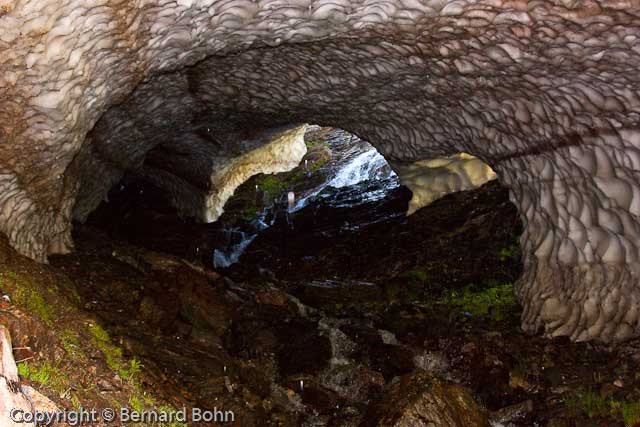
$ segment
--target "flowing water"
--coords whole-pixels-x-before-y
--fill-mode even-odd
[[[227,241],[226,246],[221,249],[215,249],[213,253],[213,264],[214,268],[222,268],[227,267],[237,262],[244,251],[255,238],[258,234],[252,234],[236,229],[225,230],[225,237]]]
[[[315,203],[320,203],[336,207],[351,207],[382,199],[391,190],[400,186],[397,176],[392,170],[382,155],[371,145],[355,136],[341,130],[333,130],[325,140],[333,154],[331,160],[316,172],[325,178],[320,184],[308,189],[304,188],[295,195],[295,200],[289,204],[288,213],[293,213]],[[236,263],[245,250],[260,232],[274,223],[278,207],[271,203],[258,213],[250,225],[253,230],[242,230],[234,228],[225,231],[225,245],[215,249],[213,253],[213,268],[224,268]],[[291,196],[285,193],[284,197]]]
[[[334,161],[330,162],[327,166],[325,181],[316,187],[310,189],[301,195],[291,211],[297,211],[312,203],[320,200],[324,203],[339,207],[353,206],[364,203],[381,199],[391,190],[399,186],[397,175],[393,172],[383,156],[371,145],[355,136],[340,130],[335,130],[327,140],[336,157]],[[340,193],[349,194],[348,198],[338,197]]]

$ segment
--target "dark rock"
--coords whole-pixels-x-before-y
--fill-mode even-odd
[[[355,364],[334,365],[322,374],[320,381],[326,387],[334,391],[340,396],[354,402],[361,402],[369,400],[372,396],[380,392],[385,383],[384,377],[378,372],[374,371],[367,367]]]
[[[573,425],[570,421],[563,418],[554,418],[550,419],[547,425],[547,427],[569,427]]]
[[[179,305],[174,303],[180,309],[180,315],[191,323],[196,331],[202,336],[210,335],[220,337],[224,334],[230,324],[231,312],[233,308],[233,304],[228,301],[211,285],[200,275],[187,269],[182,269],[182,273],[187,273],[186,277],[182,277],[179,282]]]
[[[381,288],[377,285],[373,283],[358,281],[349,281],[325,280],[323,281],[313,281],[306,283],[299,291],[296,296],[304,303],[313,307],[333,306],[347,302],[354,301],[361,303],[369,301],[383,301],[383,294]]]
[[[138,314],[139,314],[140,318],[151,326],[158,326],[162,321],[165,316],[164,312],[160,306],[154,302],[154,299],[150,296],[144,296],[140,302]]]
[[[281,345],[277,355],[277,362],[283,377],[287,377],[291,375],[304,373],[311,374],[317,374],[327,366],[332,355],[331,346],[328,337],[320,336],[314,323],[298,320],[286,325],[282,325],[277,332]]]
[[[491,414],[490,418],[493,423],[505,424],[507,423],[527,421],[534,411],[534,405],[532,400],[528,400],[521,403],[516,404],[497,410]]]
[[[406,374],[411,372],[415,369],[414,354],[409,348],[385,344],[381,344],[367,349],[371,363],[373,368],[382,373],[385,379],[389,380],[394,377]]]
[[[417,368],[439,376],[443,376],[447,374],[449,369],[449,361],[447,357],[444,353],[436,351],[425,351],[420,354],[416,355],[413,360]]]
[[[291,378],[283,385],[289,390],[291,390],[300,396],[303,404],[311,408],[315,411],[321,414],[329,414],[335,412],[336,408],[339,407],[340,397],[333,391],[326,388],[319,384],[312,378]]]
[[[272,289],[256,293],[255,298],[256,302],[259,304],[271,305],[281,307],[287,307],[289,303],[289,300],[284,292],[278,289]]]
[[[489,423],[484,412],[475,402],[469,390],[457,384],[437,378],[425,373],[418,373],[404,376],[390,386],[381,402],[374,406],[366,415],[361,427],[371,426],[416,427],[426,426],[449,427],[488,427]]]

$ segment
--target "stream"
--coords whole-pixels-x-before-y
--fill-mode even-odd
[[[236,263],[245,251],[260,233],[274,224],[279,214],[284,213],[288,222],[290,214],[300,211],[311,205],[322,205],[338,208],[350,208],[382,199],[392,190],[400,186],[398,178],[384,158],[373,146],[354,135],[335,128],[322,140],[314,140],[312,144],[324,144],[331,152],[331,158],[315,172],[322,177],[321,181],[310,188],[306,181],[296,187],[296,191],[289,192],[285,191],[273,202],[265,204],[247,224],[235,225],[224,230],[224,242],[213,249],[213,268],[226,268]],[[292,204],[287,202],[292,193],[294,197]],[[347,224],[352,229],[360,224]],[[305,159],[300,166],[305,165]]]
[[[506,189],[495,180],[475,190],[450,194],[409,216],[404,215],[412,193],[402,185],[381,156],[366,143],[342,131],[322,129],[307,138],[308,153],[298,167],[288,173],[255,176],[238,188],[219,220],[209,225],[178,216],[160,189],[131,180],[115,189],[87,223],[74,228],[77,252],[52,258],[56,283],[70,287],[68,293],[102,323],[129,359],[135,355],[152,375],[143,378],[175,404],[232,409],[246,426],[339,426],[416,425],[413,414],[429,412],[434,418],[445,412],[429,402],[459,402],[461,398],[470,404],[449,415],[489,417],[492,426],[584,426],[631,427],[630,415],[639,411],[637,342],[616,352],[593,344],[523,334],[520,327],[521,310],[513,294],[515,280],[523,274],[519,246],[522,224]],[[109,370],[99,384],[101,394],[128,382],[114,382]],[[87,319],[81,317],[76,328],[87,343]],[[44,295],[52,279],[42,283]],[[57,281],[63,275],[74,283]]]

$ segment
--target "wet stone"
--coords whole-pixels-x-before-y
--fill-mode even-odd
[[[363,402],[380,393],[385,383],[384,377],[380,373],[360,364],[350,363],[352,364],[337,365],[330,368],[323,372],[320,378],[320,382],[326,387],[336,392],[339,396],[352,402]]]
[[[414,353],[411,349],[393,345],[381,344],[367,349],[368,354],[372,367],[383,375],[386,380],[412,372],[416,367],[414,361]]]
[[[523,402],[503,408],[492,413],[490,418],[491,418],[492,423],[497,424],[503,424],[502,425],[518,421],[519,422],[523,422],[528,421],[534,410],[534,404],[532,400],[528,400]]]
[[[379,286],[373,283],[354,281],[324,280],[326,281],[311,281],[298,288],[296,293],[302,302],[313,307],[334,306],[337,304],[344,304],[345,302],[356,301],[359,303],[365,303],[369,301],[382,301],[382,292]]]
[[[417,373],[404,376],[390,385],[382,400],[368,412],[362,425],[363,427],[380,425],[396,427],[428,427],[432,426],[447,427],[490,427],[486,415],[474,400],[469,390],[461,386],[425,373]]]
[[[301,342],[292,343],[288,345],[284,345],[278,353],[277,358],[281,374],[284,377],[294,374],[305,373],[315,374],[322,370],[327,364],[331,354],[328,340],[310,335],[305,336],[299,336]]]

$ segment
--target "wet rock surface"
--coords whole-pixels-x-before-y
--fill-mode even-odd
[[[488,420],[467,389],[461,386],[436,378],[424,373],[418,373],[401,377],[391,384],[385,398],[375,407],[369,413],[361,426],[376,426],[380,425],[398,427],[431,426],[454,427],[489,427]]]
[[[176,199],[193,194],[180,182],[204,176],[223,163],[206,161],[213,155],[227,153],[220,143],[242,129],[314,120],[364,135],[390,160],[404,164],[464,151],[484,159],[510,188],[523,220],[524,272],[516,292],[523,305],[522,328],[534,333],[543,328],[548,336],[568,336],[573,340],[625,341],[640,333],[638,274],[640,229],[639,216],[638,156],[640,81],[631,70],[640,64],[637,47],[638,7],[634,2],[561,1],[503,2],[494,0],[417,2],[392,0],[335,2],[266,0],[261,2],[219,0],[139,3],[106,0],[104,8],[79,0],[63,3],[41,0],[34,2],[3,1],[1,11],[1,110],[0,183],[0,228],[20,252],[45,263],[49,255],[73,251],[71,218],[83,218],[126,170],[139,169],[145,161],[168,166],[167,187]],[[198,134],[188,141],[181,135],[196,129]]]
[[[506,191],[497,191],[497,186],[489,186],[477,193],[461,193],[452,195],[445,201],[437,201],[426,211],[421,211],[409,217],[404,216],[411,193],[402,187],[391,191],[385,199],[353,208],[333,208],[322,205],[313,205],[289,215],[289,221],[280,220],[259,236],[248,249],[242,260],[229,274],[242,277],[247,268],[256,265],[272,270],[277,276],[287,280],[329,279],[335,277],[363,280],[385,280],[394,278],[418,266],[424,269],[433,287],[452,282],[464,284],[493,280],[514,280],[519,272],[519,264],[513,260],[502,262],[492,253],[486,257],[487,244],[495,245],[498,252],[504,247],[508,252],[516,251],[519,223],[514,208],[508,201]],[[487,197],[487,205],[476,203],[479,197]]]
[[[450,195],[406,218],[403,213],[411,196],[402,187],[389,190],[384,198],[349,208],[320,200],[287,215],[279,205],[274,223],[253,240],[238,263],[229,268],[211,270],[211,253],[218,243],[211,229],[176,217],[148,187],[130,187],[147,195],[135,200],[123,193],[111,198],[111,210],[99,212],[89,225],[76,227],[77,253],[52,257],[50,266],[41,266],[19,256],[1,240],[2,290],[11,301],[0,300],[0,320],[11,331],[17,359],[35,368],[58,359],[72,386],[70,393],[31,374],[26,380],[61,407],[110,405],[113,400],[152,409],[165,401],[176,407],[221,408],[235,412],[234,426],[418,426],[422,425],[501,426],[635,426],[640,418],[640,384],[636,374],[640,357],[637,341],[615,348],[526,335],[518,328],[520,309],[514,301],[512,285],[521,269],[517,240],[521,227],[506,190],[495,181],[473,191]],[[102,327],[124,360],[139,360],[143,369],[130,380],[111,360],[95,325]],[[228,225],[243,217],[247,202],[256,197],[255,181],[245,184],[227,209]],[[21,295],[14,274],[34,277],[28,288],[44,295],[42,304],[35,294]],[[300,171],[292,171],[278,191],[301,190],[288,180]],[[358,192],[371,183],[332,192],[333,196]],[[309,153],[330,163],[324,145]],[[140,398],[153,390],[154,402]],[[77,341],[63,339],[70,330]]]
[[[564,339],[549,340],[522,334],[517,325],[519,313],[508,283],[516,278],[520,269],[515,241],[520,227],[505,190],[493,182],[478,190],[448,196],[406,219],[391,208],[408,202],[398,191],[369,207],[369,212],[385,212],[383,221],[349,231],[340,230],[338,206],[330,216],[319,217],[302,208],[297,214],[300,221],[328,219],[326,240],[317,245],[304,227],[291,229],[276,223],[254,241],[240,263],[215,275],[176,258],[116,243],[94,227],[82,227],[75,240],[81,243],[78,255],[55,258],[53,262],[73,277],[88,311],[95,313],[129,353],[142,358],[156,385],[194,406],[232,408],[243,425],[316,425],[339,426],[378,425],[430,425],[421,414],[439,413],[434,425],[485,425],[485,419],[511,426],[558,425],[626,426],[622,412],[629,413],[640,396],[635,394],[637,357],[631,346],[613,350],[589,344],[574,344]],[[406,397],[403,386],[415,391],[415,400],[397,400],[397,393]],[[286,252],[278,250],[280,230],[290,242]],[[435,397],[427,386],[434,380],[439,385]],[[309,255],[311,249],[314,262],[301,260]],[[255,263],[258,252],[265,258]]]

